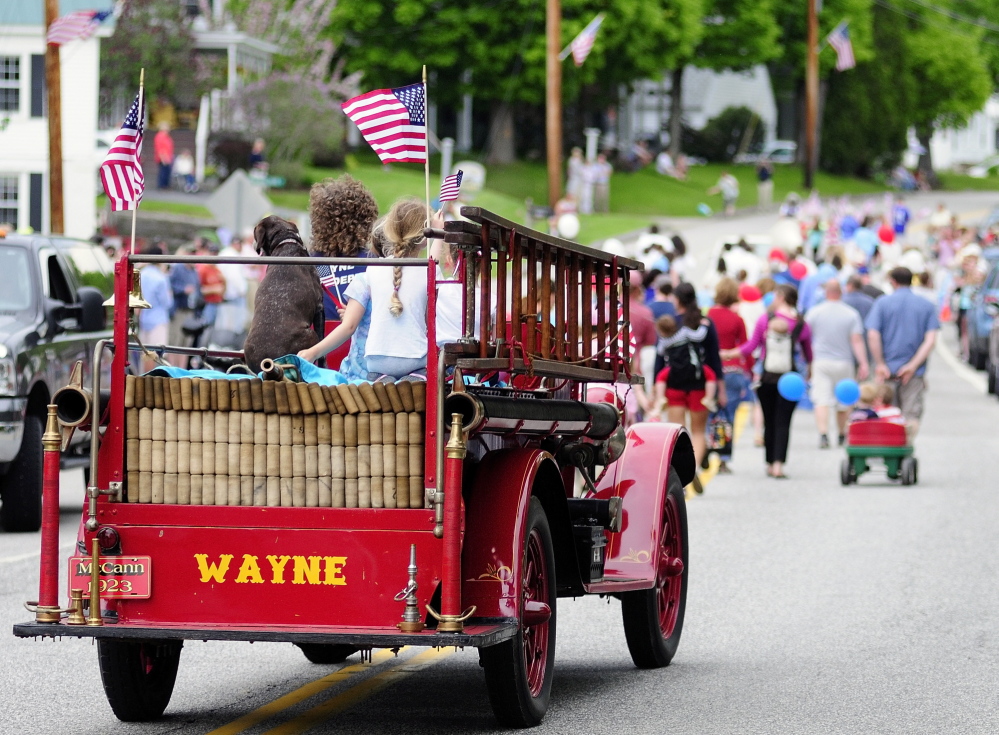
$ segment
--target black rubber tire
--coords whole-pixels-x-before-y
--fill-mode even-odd
[[[915,483],[916,475],[915,460],[911,457],[906,457],[902,459],[900,467],[900,476],[902,484],[907,486]]]
[[[659,605],[660,593],[658,586],[650,589],[623,593],[621,597],[623,622],[629,651],[636,666],[645,669],[660,668],[669,665],[677,650],[683,627],[689,570],[689,552],[684,491],[676,470],[671,467],[668,482],[668,494],[675,502],[677,508],[679,532],[681,536],[681,557],[684,567],[682,572],[677,617],[670,635],[666,637],[660,625]]]
[[[974,369],[979,370],[984,370],[988,356],[987,353],[972,349],[969,354],[969,362]]]
[[[989,360],[986,365],[987,379],[987,393],[991,395],[997,394],[996,366]]]
[[[161,717],[170,700],[174,687],[183,641],[137,640],[98,639],[98,654],[102,681],[107,699],[116,717],[123,722],[142,722],[155,720]]]
[[[359,650],[357,647],[343,644],[296,643],[295,645],[300,648],[305,656],[311,663],[323,665],[338,664],[343,662],[350,656]]]
[[[541,572],[548,577],[548,604],[551,610],[551,616],[548,622],[548,637],[543,678],[539,692],[536,696],[532,694],[528,678],[523,629],[513,638],[497,645],[480,649],[480,663],[484,669],[487,688],[493,711],[501,726],[519,728],[532,727],[541,723],[549,705],[554,668],[554,658],[556,638],[556,602],[557,590],[553,542],[549,524],[539,499],[532,497],[529,508],[522,556],[526,557],[528,541],[535,530],[539,534],[546,569]]]
[[[842,486],[847,486],[851,484],[852,478],[852,464],[850,459],[847,458],[842,460],[840,470],[840,478]]]
[[[38,416],[27,414],[24,421],[24,428],[21,447],[17,457],[10,464],[7,474],[0,479],[0,497],[2,501],[0,508],[0,529],[9,532],[36,532],[41,528],[42,507],[43,457],[42,442],[43,424]]]
[[[918,461],[914,456],[912,459],[912,484],[918,484]]]

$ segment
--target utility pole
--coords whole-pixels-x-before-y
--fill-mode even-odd
[[[64,234],[64,228],[61,103],[60,46],[46,43],[45,72],[47,95],[47,110],[49,134],[49,188],[50,214],[49,231],[54,234]],[[58,19],[59,7],[59,0],[45,0],[46,30]]]
[[[807,31],[806,76],[805,129],[804,186],[806,192],[814,187],[814,178],[818,160],[817,141],[818,91],[818,25],[817,0],[808,0]]]
[[[561,73],[561,62],[559,58],[561,39],[561,15],[560,0],[547,0],[546,17],[546,39],[547,43],[546,66],[546,128],[549,205],[553,208],[561,196],[562,140]]]

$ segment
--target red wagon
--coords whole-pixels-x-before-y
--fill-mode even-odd
[[[684,622],[688,552],[684,488],[696,471],[690,440],[681,426],[661,424],[622,425],[617,405],[585,401],[587,383],[638,384],[626,357],[629,333],[626,291],[630,272],[642,264],[532,231],[477,208],[464,208],[468,222],[448,222],[443,238],[463,251],[459,273],[464,293],[464,338],[437,350],[433,329],[437,288],[434,264],[421,260],[371,261],[371,267],[400,264],[427,268],[429,351],[427,384],[327,385],[301,382],[290,368],[240,380],[210,380],[201,375],[130,375],[133,264],[199,260],[165,256],[124,256],[116,265],[114,340],[98,345],[93,373],[111,355],[111,386],[69,387],[54,399],[45,440],[47,459],[57,458],[60,428],[94,426],[91,483],[73,558],[58,558],[58,471],[46,473],[40,590],[35,621],[14,626],[18,637],[96,637],[105,692],[117,717],[134,722],[159,717],[169,702],[184,640],[284,641],[298,645],[314,663],[338,663],[356,651],[412,645],[478,647],[493,709],[503,725],[528,726],[541,722],[550,699],[559,598],[596,594],[619,598],[628,647],[636,666],[654,669],[671,663]],[[333,258],[273,258],[269,266],[344,262]],[[57,588],[59,566],[70,564],[69,604]],[[497,383],[499,372],[524,380]],[[608,319],[621,303],[622,319]],[[159,353],[185,350],[157,345]]]
[[[903,485],[912,485],[918,481],[918,461],[913,455],[913,447],[909,442],[904,424],[897,420],[889,418],[852,421],[847,427],[846,456],[841,465],[841,484],[846,485],[855,483],[860,476],[871,469],[872,462],[882,462],[890,479],[900,479]]]

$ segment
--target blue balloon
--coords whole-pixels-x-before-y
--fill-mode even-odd
[[[843,379],[837,383],[834,390],[836,398],[840,404],[847,406],[852,406],[860,399],[860,388],[856,380],[850,379]]]
[[[803,398],[806,392],[806,383],[803,377],[798,373],[793,371],[784,374],[780,378],[777,385],[779,394],[789,401],[797,402]]]
[[[713,213],[711,207],[705,203],[699,203],[697,206],[697,210],[701,215],[705,216],[709,216]]]
[[[772,291],[763,295],[763,302],[764,306],[769,308],[772,304],[776,294]]]

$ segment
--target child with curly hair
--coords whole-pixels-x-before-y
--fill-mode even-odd
[[[310,214],[312,230],[311,253],[316,256],[357,258],[357,265],[317,266],[324,292],[324,311],[327,322],[339,323],[348,301],[346,291],[352,281],[366,270],[366,258],[380,256],[380,250],[369,255],[365,247],[372,235],[372,229],[378,215],[378,207],[372,195],[362,184],[345,173],[336,179],[328,179],[314,184],[310,191]],[[364,355],[364,347],[370,321],[365,317],[357,327],[348,352],[330,360],[330,367],[338,368],[350,379],[367,379],[367,370]]]
[[[299,352],[300,357],[312,362],[342,344],[353,335],[366,312],[370,314],[370,328],[364,352],[369,380],[388,379],[425,380],[427,351],[427,299],[426,272],[424,267],[370,267],[361,277],[355,277],[346,290],[348,301],[341,324],[314,347]],[[405,198],[395,203],[381,224],[379,234],[375,237],[385,249],[385,256],[391,258],[413,258],[427,244],[423,232],[426,219],[426,206],[415,198]]]

